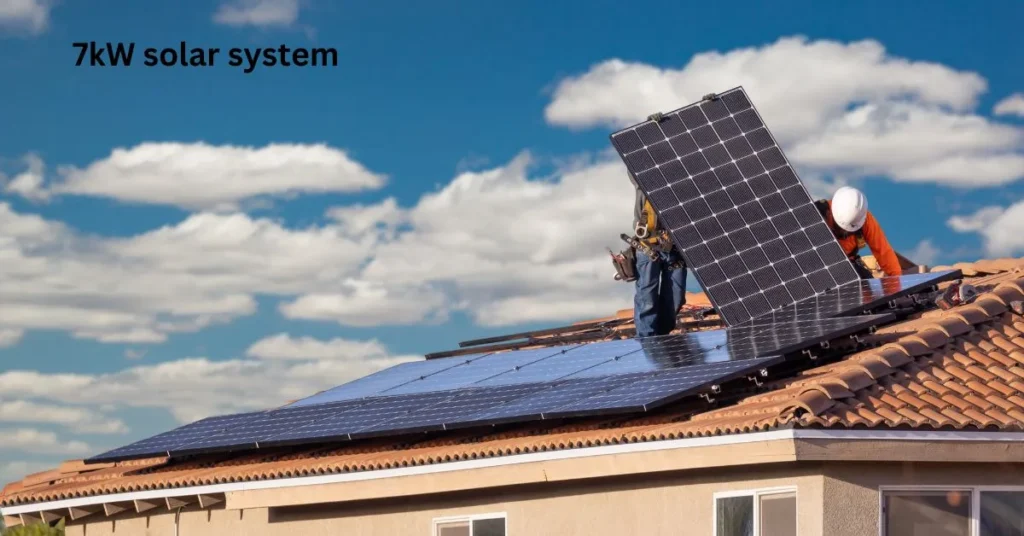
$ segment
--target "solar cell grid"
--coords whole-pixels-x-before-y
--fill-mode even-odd
[[[494,407],[473,416],[472,421],[498,423],[531,419],[542,419],[549,413],[587,398],[629,383],[634,382],[644,376],[643,374],[624,374],[622,375],[565,380],[556,384],[545,390]]]
[[[467,363],[445,369],[433,374],[381,392],[384,396],[456,389],[470,386],[475,383],[510,372],[531,367],[550,359],[555,359],[573,352],[579,345],[563,346],[503,352],[479,358]]]
[[[425,431],[463,426],[477,421],[476,416],[493,410],[508,402],[530,397],[553,386],[549,383],[520,384],[482,389],[468,389],[453,393],[448,397],[409,413],[390,419],[383,420],[377,424],[358,430],[352,437],[372,436],[387,433],[393,434]]]
[[[206,452],[251,447],[255,447],[262,441],[293,429],[325,419],[365,403],[361,400],[349,400],[347,401],[295,407],[287,407],[261,413],[256,417],[194,441],[183,443],[171,449],[171,455],[183,455],[195,452]]]
[[[842,285],[825,293],[813,296],[801,301],[770,313],[757,321],[765,322],[784,323],[796,320],[815,321],[835,317],[857,314],[883,306],[889,301],[900,296],[911,294],[938,283],[958,278],[962,275],[959,269],[939,272],[886,277],[867,280],[859,280]]]
[[[858,279],[857,273],[833,236],[779,146],[741,87],[666,114],[662,122],[647,121],[615,133],[610,138],[640,188],[646,193],[687,262],[727,324],[736,325],[796,301]]]
[[[369,399],[358,405],[342,411],[335,412],[332,416],[293,428],[268,438],[260,443],[269,446],[282,445],[305,442],[332,440],[349,440],[352,434],[390,419],[394,419],[444,400],[451,396],[452,392],[433,392],[430,393],[380,397]]]
[[[781,362],[783,357],[767,357],[755,359],[695,365],[645,374],[639,379],[618,387],[583,399],[549,412],[547,416],[551,418],[609,412],[632,411],[647,411],[663,404],[690,394],[695,390],[708,387],[713,384],[722,383],[744,373]]]
[[[377,396],[383,391],[432,376],[453,367],[464,365],[486,356],[490,354],[482,353],[469,355],[429,360],[407,362],[379,371],[290,404],[293,407],[357,399],[370,396]]]
[[[87,463],[94,463],[152,456],[163,456],[180,445],[195,441],[220,432],[226,429],[252,421],[260,417],[263,412],[246,413],[216,416],[200,420],[104,453],[87,460]]]
[[[636,339],[627,339],[587,344],[575,350],[533,363],[474,384],[473,387],[491,387],[504,385],[549,382],[580,373],[601,364],[641,350],[641,346]]]

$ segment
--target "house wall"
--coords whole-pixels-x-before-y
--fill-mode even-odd
[[[433,518],[503,512],[507,515],[508,534],[514,536],[571,535],[590,536],[712,534],[713,494],[717,492],[794,485],[798,487],[798,520],[800,536],[821,535],[821,497],[823,482],[820,468],[789,466],[770,470],[735,470],[640,478],[623,478],[571,485],[562,483],[509,488],[482,493],[411,497],[398,501],[371,501],[302,507],[260,508],[241,510],[183,511],[180,516],[179,536],[210,536],[236,534],[251,536],[322,536],[342,534],[349,536],[393,535],[410,536],[432,536]],[[68,525],[68,536],[174,535],[174,514],[165,512],[147,517],[126,517]]]
[[[831,536],[858,536],[879,534],[880,486],[1024,486],[1024,461],[1017,464],[1005,463],[977,464],[929,463],[882,464],[865,462],[830,464],[824,471],[824,497],[823,514],[825,533]]]
[[[824,463],[781,464],[772,469],[704,470],[641,478],[630,477],[575,483],[554,483],[430,496],[309,506],[181,512],[179,536],[249,535],[254,536],[369,536],[373,535],[430,536],[433,518],[505,512],[509,536],[557,535],[562,536],[682,535],[713,535],[713,493],[797,485],[799,536],[870,536],[879,534],[879,487],[899,485],[1024,485],[1024,464],[994,464],[842,462]],[[112,520],[101,518],[86,524],[69,524],[68,536],[174,535],[174,514],[166,512],[146,517],[121,516]]]

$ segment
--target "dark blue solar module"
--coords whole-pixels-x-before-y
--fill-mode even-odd
[[[626,339],[587,344],[563,355],[557,355],[476,383],[473,387],[488,387],[517,384],[523,384],[547,382],[571,375],[622,356],[638,351],[642,348],[636,339]],[[495,354],[499,359],[502,354]]]
[[[490,354],[483,353],[470,355],[430,360],[408,362],[391,367],[292,403],[291,407],[357,399],[372,396],[379,396],[381,392],[440,373],[447,369],[467,364]]]
[[[219,432],[191,442],[179,444],[169,452],[172,456],[184,455],[195,452],[209,452],[257,447],[260,442],[299,427],[326,419],[345,411],[353,409],[365,403],[365,399],[294,407],[286,407],[265,412],[253,419],[250,419]]]
[[[736,325],[857,279],[858,275],[760,115],[742,88],[733,89],[621,130],[611,135],[612,144],[623,160],[633,182],[645,194],[718,313],[727,325]]]
[[[482,357],[469,363],[445,369],[435,374],[381,392],[380,395],[387,396],[447,390],[463,388],[502,374],[532,367],[536,364],[551,360],[561,361],[565,356],[570,356],[579,345],[521,350]]]
[[[646,411],[693,393],[694,390],[705,388],[748,374],[753,371],[782,362],[784,358],[780,356],[737,361],[694,365],[645,374],[642,378],[624,385],[548,411],[545,417],[552,418],[584,415],[598,413]]]
[[[252,421],[258,418],[263,412],[247,413],[209,417],[104,453],[86,460],[86,463],[99,463],[154,456],[164,456],[177,447],[218,433],[226,429]]]
[[[363,436],[415,432],[451,428],[475,422],[475,416],[511,401],[532,397],[541,394],[551,387],[551,384],[537,384],[513,385],[483,389],[468,389],[453,393],[451,397],[432,405],[364,429],[353,435]]]
[[[782,323],[797,320],[815,320],[825,318],[857,314],[884,306],[888,302],[899,297],[922,291],[928,287],[947,281],[962,278],[962,270],[950,270],[937,272],[884,277],[876,279],[860,280],[842,285],[825,293],[804,300],[761,317],[756,321]]]
[[[529,396],[509,401],[472,416],[469,422],[485,422],[495,424],[518,421],[544,419],[547,413],[556,409],[568,406],[579,401],[636,381],[642,378],[644,374],[625,374],[620,375],[592,378],[570,379],[552,384],[544,390]]]
[[[386,420],[393,419],[405,414],[419,410],[451,397],[450,391],[396,396],[376,397],[363,400],[360,404],[338,412],[331,417],[298,427],[266,439],[262,444],[269,446],[316,440],[329,440],[346,439],[352,434]]]

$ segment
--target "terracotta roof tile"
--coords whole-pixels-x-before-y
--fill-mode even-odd
[[[719,408],[695,412],[682,407],[648,415],[589,419],[570,424],[528,423],[499,432],[467,431],[431,436],[420,442],[375,442],[294,450],[286,453],[260,452],[206,457],[186,462],[157,459],[93,466],[74,461],[5,486],[0,502],[6,505],[127,491],[383,469],[589,446],[761,431],[784,426],[952,428],[963,429],[1024,429],[1024,320],[1008,309],[1010,302],[1024,299],[1024,270],[1024,259],[999,259],[959,265],[983,293],[975,303],[945,311],[934,311],[881,330],[870,340],[879,345],[792,376],[764,383],[761,392],[747,394]],[[688,296],[688,302],[695,303],[704,295]],[[616,315],[628,319],[629,309]]]

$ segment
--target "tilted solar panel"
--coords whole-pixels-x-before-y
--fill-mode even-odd
[[[676,245],[727,325],[736,325],[857,279],[857,274],[789,162],[742,88],[737,88],[666,114],[661,121],[649,120],[611,134],[611,140],[638,186],[647,196]]]

